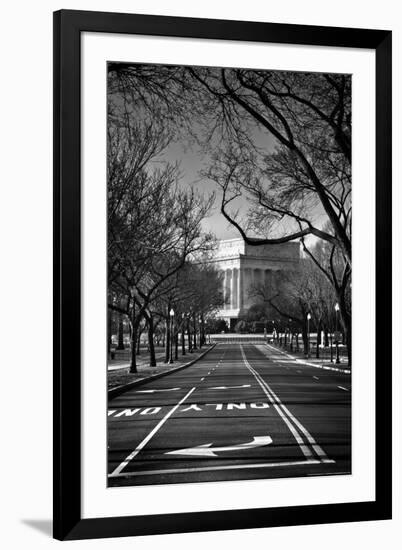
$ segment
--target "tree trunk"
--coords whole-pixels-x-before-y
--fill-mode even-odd
[[[135,314],[133,313],[132,317],[131,326],[131,356],[130,373],[137,373],[136,352],[136,348],[138,328],[139,321],[135,318]]]
[[[124,333],[123,314],[119,312],[118,323],[118,344],[117,349],[120,350],[124,350]]]
[[[189,353],[191,353],[193,352],[192,347],[192,342],[190,326],[190,319],[188,319],[187,322],[187,327],[188,345],[188,349]]]
[[[182,355],[186,355],[185,346],[185,320],[183,319],[181,330],[181,339]]]
[[[155,348],[154,343],[154,326],[153,319],[152,315],[149,315],[148,320],[148,339],[150,358],[150,366],[155,368],[156,364]]]
[[[205,330],[204,324],[204,320],[203,316],[201,316],[200,329],[200,349],[205,343],[205,335],[204,328]]]
[[[352,328],[351,317],[348,312],[345,301],[345,295],[341,295],[339,296],[340,313],[346,339],[347,352],[348,356],[348,366],[351,367],[352,361],[352,354],[351,356],[352,350],[351,348],[352,344]]]
[[[346,312],[342,317],[342,322],[344,330],[344,337],[347,350],[348,364],[349,367],[351,367],[352,361],[352,327],[351,318]]]
[[[307,355],[309,354],[308,346],[309,346],[308,336],[307,332],[307,328],[305,323],[303,323],[302,330],[302,334],[303,344],[304,354]]]
[[[316,357],[317,359],[320,357],[319,350],[319,346],[321,342],[321,325],[319,324],[317,324],[317,328],[316,345]]]
[[[108,308],[108,326],[107,345],[108,357],[110,357],[111,346],[112,340],[112,313]]]
[[[140,348],[141,342],[141,338],[143,331],[141,328],[139,328],[137,336],[137,343],[136,352],[137,356],[140,356],[141,351]]]

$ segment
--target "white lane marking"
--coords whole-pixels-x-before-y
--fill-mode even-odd
[[[290,363],[297,363],[297,361],[295,360],[278,359],[277,359],[272,359],[272,362],[275,363],[289,364]]]
[[[305,445],[303,440],[298,432],[290,422],[279,406],[275,402],[265,386],[264,382],[260,381],[258,373],[254,371],[246,358],[242,344],[240,347],[243,359],[245,365],[250,371],[256,379],[265,394],[273,405],[276,410],[291,432],[299,446],[306,458],[312,457],[312,453],[310,449]]]
[[[178,387],[175,388],[159,389],[138,390],[134,393],[152,393],[159,392],[176,391],[182,389]]]
[[[158,470],[148,470],[132,472],[122,473],[112,476],[110,473],[108,477],[131,477],[162,474],[167,474],[201,472],[225,470],[235,470],[267,468],[312,465],[319,465],[323,463],[320,460],[314,459],[306,460],[280,462],[261,463],[253,464],[243,464],[203,467],[181,468]],[[328,462],[335,463],[334,459]]]
[[[336,386],[340,389],[348,392],[349,390],[348,389],[343,387],[344,386]]]
[[[255,372],[257,376],[261,378],[262,383],[266,386],[267,390],[271,393],[275,400],[287,415],[305,436],[317,455],[321,457],[322,462],[327,462],[330,460],[325,452],[308,431],[299,421],[296,417],[295,418],[285,405],[281,402],[279,398],[272,389],[253,368],[250,364],[248,364],[250,369]],[[249,363],[245,357],[244,352],[241,345],[242,353],[246,362]]]
[[[126,458],[108,477],[114,477],[120,474],[121,472],[127,465],[144,447],[157,432],[168,419],[193,392],[195,391],[196,387],[194,387],[167,413],[146,437],[142,440],[133,452],[129,454]]]
[[[315,376],[313,376],[314,379],[319,380],[319,377]]]
[[[304,435],[307,439],[312,447],[315,451],[318,456],[320,456],[323,462],[328,462],[329,458],[325,452],[308,431],[299,421],[288,409],[280,400],[273,390],[268,385],[265,381],[263,381],[269,389],[274,397],[280,404],[285,413],[291,418],[294,423]]]
[[[238,451],[245,450],[268,445],[272,443],[272,438],[269,436],[254,436],[252,440],[249,442],[236,445],[223,446],[219,447],[212,447],[213,443],[209,443],[190,448],[186,448],[167,452],[164,454],[175,455],[207,456],[218,456],[216,452]]]
[[[323,462],[330,462],[330,460],[325,452],[322,448],[304,426],[300,423],[298,419],[292,415],[292,414],[282,402],[281,406],[283,409],[289,416],[304,435],[307,439],[318,456],[320,456]],[[271,392],[276,400],[277,398],[280,403],[279,399],[271,388]]]
[[[205,377],[201,378],[201,381],[204,381],[205,379]]]
[[[321,365],[308,362],[298,359],[293,356],[289,355],[281,350],[279,350],[272,346],[268,344],[260,345],[257,344],[256,346],[258,349],[262,348],[266,346],[276,352],[278,352],[292,360],[300,364],[322,369],[329,370],[346,374],[350,374],[352,370],[348,369],[344,369],[340,368]],[[269,356],[263,354],[267,357],[271,357]]]
[[[244,388],[248,388],[252,386],[249,384],[243,384],[245,385],[232,386],[228,386],[212,387],[207,389],[214,390],[218,390],[231,389]]]

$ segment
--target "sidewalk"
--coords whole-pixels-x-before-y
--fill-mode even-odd
[[[108,372],[112,371],[119,370],[130,367],[130,361],[126,359],[118,359],[116,360],[108,360]],[[143,351],[143,355],[137,356],[137,366],[146,367],[149,363],[149,354]],[[160,352],[155,354],[156,360],[157,363],[163,361],[165,354],[164,352]]]
[[[137,373],[130,373],[129,370],[130,363],[122,361],[113,361],[108,367],[108,390],[127,384],[131,382],[143,380],[155,375],[166,373],[178,367],[183,366],[196,360],[207,351],[213,347],[213,345],[204,345],[202,349],[198,349],[192,353],[187,353],[183,356],[179,351],[179,357],[173,364],[163,363],[164,353],[160,353],[156,354],[157,362],[157,366],[153,367],[149,366],[149,356],[144,354],[144,356],[137,357]]]
[[[347,357],[340,357],[340,363],[338,364],[335,363],[335,353],[333,358],[333,362],[326,358],[321,358],[311,357],[307,358],[303,353],[291,352],[276,345],[272,343],[267,343],[266,345],[271,348],[289,358],[289,359],[301,364],[303,364],[326,370],[331,370],[337,372],[341,372],[345,374],[350,374],[351,372],[350,367],[348,366]]]

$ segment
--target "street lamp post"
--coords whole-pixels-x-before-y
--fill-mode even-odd
[[[310,355],[310,325],[311,315],[309,312],[307,315],[307,356],[309,359]]]
[[[169,363],[172,364],[174,363],[173,358],[173,326],[174,312],[173,308],[172,308],[169,313],[170,319],[170,358]]]
[[[338,324],[338,318],[339,310],[340,308],[338,303],[335,304],[336,320],[336,332],[335,330],[336,340],[336,364],[338,364],[340,363],[339,352],[339,343]]]

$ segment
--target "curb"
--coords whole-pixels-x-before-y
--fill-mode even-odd
[[[266,346],[272,348],[298,363],[301,364],[316,368],[319,368],[325,370],[329,370],[342,373],[343,374],[351,374],[351,369],[345,369],[337,367],[333,367],[321,364],[313,363],[298,358],[287,353],[276,347],[271,344],[266,344]]]
[[[192,365],[201,359],[215,347],[217,343],[215,343],[196,358],[189,362],[174,368],[168,371],[160,373],[136,380],[123,385],[112,388],[108,390],[108,399],[112,399],[118,396],[132,388],[138,386],[144,385],[144,384],[179,371]]]

